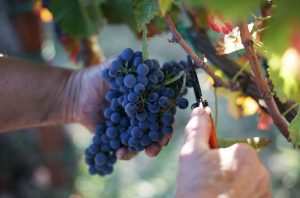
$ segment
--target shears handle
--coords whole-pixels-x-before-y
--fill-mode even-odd
[[[217,139],[216,132],[215,128],[214,121],[211,115],[210,114],[211,126],[211,131],[209,141],[210,148],[215,149],[215,148],[219,148],[218,140]]]

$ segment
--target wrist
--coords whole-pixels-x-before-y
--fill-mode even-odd
[[[57,114],[61,114],[59,116],[63,122],[64,123],[69,123],[80,122],[81,114],[80,104],[81,102],[81,97],[82,88],[83,70],[79,70],[75,71],[68,71],[68,75],[67,73],[66,78],[58,85],[57,89],[57,93],[55,93]]]
[[[103,110],[107,105],[105,101],[104,96],[108,87],[106,83],[101,76],[101,66],[93,66],[95,67],[86,68],[72,72],[65,87],[64,95],[65,105],[65,119],[68,122],[77,122],[82,124],[89,129],[93,131],[97,123],[101,122],[102,118],[101,116]]]

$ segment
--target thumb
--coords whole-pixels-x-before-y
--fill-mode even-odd
[[[209,107],[198,107],[192,110],[191,114],[190,119],[185,129],[185,135],[184,146],[182,151],[191,152],[195,152],[204,151],[209,149],[209,139],[211,131],[211,121],[210,117],[211,115],[211,111]]]

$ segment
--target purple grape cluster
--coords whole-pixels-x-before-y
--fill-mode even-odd
[[[151,59],[144,60],[140,51],[134,52],[129,48],[125,48],[122,52],[112,63],[110,68],[104,69],[102,73],[102,77],[107,80],[110,90],[106,93],[105,98],[110,105],[104,109],[103,114],[105,122],[98,125],[92,143],[85,151],[85,160],[89,167],[90,174],[98,174],[102,176],[112,173],[113,169],[113,165],[116,161],[115,151],[121,147],[125,147],[132,152],[140,152],[153,143],[161,141],[165,135],[170,135],[173,131],[173,125],[175,120],[176,106],[182,109],[188,108],[188,100],[182,97],[190,83],[184,79],[185,75],[181,75],[184,73],[186,66],[185,62],[178,63],[173,61],[167,62],[161,68],[157,60]]]

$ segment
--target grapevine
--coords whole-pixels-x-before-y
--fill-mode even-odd
[[[56,29],[62,30],[58,37],[70,54],[72,59],[86,62],[95,63],[94,61],[85,61],[81,51],[89,52],[86,57],[95,57],[98,52],[94,51],[95,47],[81,45],[98,34],[99,24],[103,24],[104,19],[111,24],[126,24],[142,42],[143,54],[127,49],[122,52],[117,60],[121,64],[109,69],[109,85],[112,90],[118,88],[123,95],[127,94],[121,105],[124,110],[123,115],[132,116],[137,105],[122,106],[127,102],[136,104],[142,98],[142,102],[158,99],[157,103],[159,107],[164,108],[168,105],[167,100],[159,95],[149,93],[149,98],[138,97],[143,93],[148,93],[148,82],[168,87],[180,83],[191,86],[188,75],[182,70],[170,79],[159,80],[157,76],[152,75],[148,57],[148,38],[165,31],[170,31],[172,37],[169,41],[179,45],[196,63],[198,67],[202,69],[211,77],[214,88],[224,88],[230,91],[226,96],[229,102],[236,108],[240,109],[238,113],[233,113],[236,117],[247,116],[237,103],[239,98],[248,98],[244,101],[252,100],[257,108],[250,112],[259,114],[258,124],[267,120],[272,120],[283,136],[296,147],[300,146],[299,138],[299,113],[298,109],[300,80],[299,75],[299,37],[299,20],[291,15],[286,15],[295,9],[292,1],[277,1],[247,2],[249,6],[245,6],[244,2],[233,0],[231,4],[244,9],[240,11],[227,3],[222,4],[217,1],[194,1],[190,0],[174,1],[114,1],[93,1],[82,4],[76,1],[72,12],[77,13],[79,20],[71,16],[61,17],[63,9],[70,11],[70,5],[62,1],[55,0],[50,2],[44,1],[43,7],[47,8],[53,13]],[[122,118],[122,114],[111,114],[111,110],[105,110],[105,116],[111,115],[105,124],[109,124],[112,120],[117,121]],[[118,104],[115,96],[111,93],[106,96],[111,104]],[[146,104],[146,111],[160,111],[156,106]],[[179,99],[173,103],[180,107],[186,106],[186,101]],[[137,120],[141,122],[147,115],[142,112],[138,112]],[[116,76],[121,68],[126,68],[120,77]],[[76,23],[83,29],[74,28]],[[122,16],[111,14],[122,12]],[[109,129],[110,133],[115,133],[114,129]],[[153,137],[158,137],[156,133],[151,133]],[[264,128],[269,129],[271,122]],[[135,71],[132,70],[131,65],[135,66]],[[280,42],[282,38],[286,38],[284,42]],[[216,69],[222,75],[217,75]],[[139,134],[138,130],[134,129],[135,133]],[[145,65],[138,65],[142,61]],[[164,67],[160,71],[165,72]],[[116,78],[113,82],[110,78]],[[129,89],[132,93],[126,93]],[[130,124],[136,124],[133,120]],[[178,65],[184,66],[182,62]],[[100,61],[105,59],[95,59]]]

